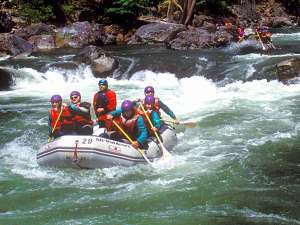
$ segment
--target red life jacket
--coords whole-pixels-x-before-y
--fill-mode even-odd
[[[55,125],[56,121],[58,122],[57,123],[55,129],[54,128],[53,133],[59,131],[61,128],[61,118],[57,121],[58,117],[60,112],[56,111],[58,110],[54,108],[51,108],[49,114],[50,112],[51,120],[51,128],[53,129]]]
[[[112,90],[108,89],[105,93],[106,96],[108,101],[107,105],[103,107],[105,109],[105,113],[104,114],[100,114],[97,119],[99,121],[106,121],[106,117],[107,113],[108,113],[115,110],[116,108],[117,103],[116,96],[115,92]],[[98,114],[96,110],[97,110],[97,100],[99,93],[98,91],[94,96],[93,105],[96,116]]]
[[[154,109],[158,114],[160,118],[161,116],[160,107],[159,102],[159,98],[157,97],[155,97],[154,107],[153,111]],[[145,105],[144,100],[142,102],[143,105]],[[141,111],[140,109],[139,111]]]
[[[122,116],[123,115],[113,120],[120,125],[132,140],[135,141],[137,137],[136,122],[137,124],[138,117],[141,115],[137,114],[132,117],[133,118],[127,119]],[[115,130],[122,136],[127,139],[120,130],[116,127],[113,129]]]
[[[61,117],[62,124],[61,125],[62,128],[71,129],[72,129],[74,125],[73,116],[69,107],[63,107],[63,111]]]
[[[88,124],[91,125],[93,124],[93,120],[92,122],[91,117],[89,112],[87,113],[77,112],[73,112],[73,118],[72,118],[76,126],[80,126]],[[88,107],[89,109],[90,104],[85,102],[77,104],[78,107],[83,107],[87,108]]]

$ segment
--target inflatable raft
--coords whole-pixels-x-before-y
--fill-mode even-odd
[[[131,166],[140,163],[146,163],[146,162],[142,155],[134,148],[129,144],[119,141],[115,141],[108,138],[104,138],[97,135],[96,136],[94,131],[94,135],[89,136],[79,135],[68,135],[60,137],[42,146],[37,155],[37,161],[39,165],[44,166],[67,168],[76,168],[83,169],[104,168],[118,165],[123,166]],[[177,142],[176,132],[174,128],[168,125],[164,125],[160,132],[162,141],[165,147],[169,151],[173,149]],[[145,154],[150,161],[162,157],[162,152],[155,137],[148,138],[147,147],[145,150]]]

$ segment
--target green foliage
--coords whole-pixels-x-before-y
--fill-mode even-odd
[[[112,1],[111,5],[105,9],[105,13],[109,15],[113,15],[118,16],[118,15],[123,16],[130,16],[135,17],[133,16],[138,16],[140,12],[144,10],[146,7],[150,5],[151,1],[152,0],[114,0],[116,1]]]
[[[50,5],[45,4],[44,0],[32,0],[30,1],[21,1],[19,7],[19,12],[21,16],[25,17],[25,18],[29,23],[40,22],[45,22],[56,17],[54,15],[52,6]]]

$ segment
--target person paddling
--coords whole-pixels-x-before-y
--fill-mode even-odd
[[[81,102],[81,94],[77,91],[72,91],[70,94],[70,100],[71,102],[69,106],[71,112],[73,117],[74,125],[74,131],[76,134],[83,135],[92,135],[93,131],[93,122],[91,118],[90,112],[90,108],[91,104],[87,102]]]
[[[155,100],[154,96],[150,95],[148,96],[146,96],[144,100],[144,106],[143,106],[148,117],[153,125],[153,128],[151,125],[144,114],[144,112],[141,114],[143,117],[149,133],[152,136],[154,136],[154,133],[159,131],[159,130],[161,127],[161,120],[158,113],[156,112],[154,107],[155,101]]]
[[[154,105],[154,110],[159,114],[157,115],[161,116],[160,109],[161,109],[168,115],[173,119],[175,124],[179,124],[179,122],[176,117],[172,110],[157,97],[154,96],[155,93],[154,88],[155,87],[150,86],[146,86],[144,90],[145,97],[149,96],[153,96],[155,100]]]
[[[126,133],[126,134],[134,141],[131,143],[134,148],[144,148],[146,145],[146,140],[148,137],[148,133],[143,118],[135,109],[134,104],[131,100],[126,100],[122,102],[121,108],[109,113],[107,116],[107,119],[112,120],[112,119],[124,129]],[[124,136],[120,130],[121,129],[114,128],[116,129],[114,130],[118,132],[118,137],[124,137]],[[116,137],[113,138],[116,139]]]
[[[101,79],[98,84],[99,86],[99,91],[94,95],[93,102],[93,106],[96,117],[100,128],[107,127],[105,128],[110,129],[112,125],[111,126],[111,122],[106,119],[107,114],[112,111],[116,110],[117,101],[116,98],[116,94],[113,90],[109,89],[108,88],[108,84],[107,80],[103,79]]]
[[[72,115],[69,108],[68,108],[66,104],[62,104],[62,97],[59,95],[53,95],[50,100],[51,104],[51,108],[49,112],[48,126],[49,132],[49,138],[55,138],[68,134],[72,134],[74,130],[74,124],[72,120]]]

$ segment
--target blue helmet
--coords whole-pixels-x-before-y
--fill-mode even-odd
[[[108,83],[106,79],[101,79],[98,84],[99,85],[109,86],[108,85]]]
[[[134,106],[133,102],[129,100],[124,100],[121,106],[122,113],[123,112],[129,111],[133,110]]]
[[[151,92],[154,94],[154,88],[151,86],[147,86],[146,88],[145,86],[144,93],[145,94]]]
[[[70,94],[70,98],[73,96],[77,96],[81,98],[81,94],[77,91],[72,91]]]
[[[52,103],[55,102],[62,102],[62,97],[59,95],[53,95],[50,100]]]
[[[144,102],[145,104],[154,105],[155,101],[155,100],[154,96],[150,95],[145,97]]]

